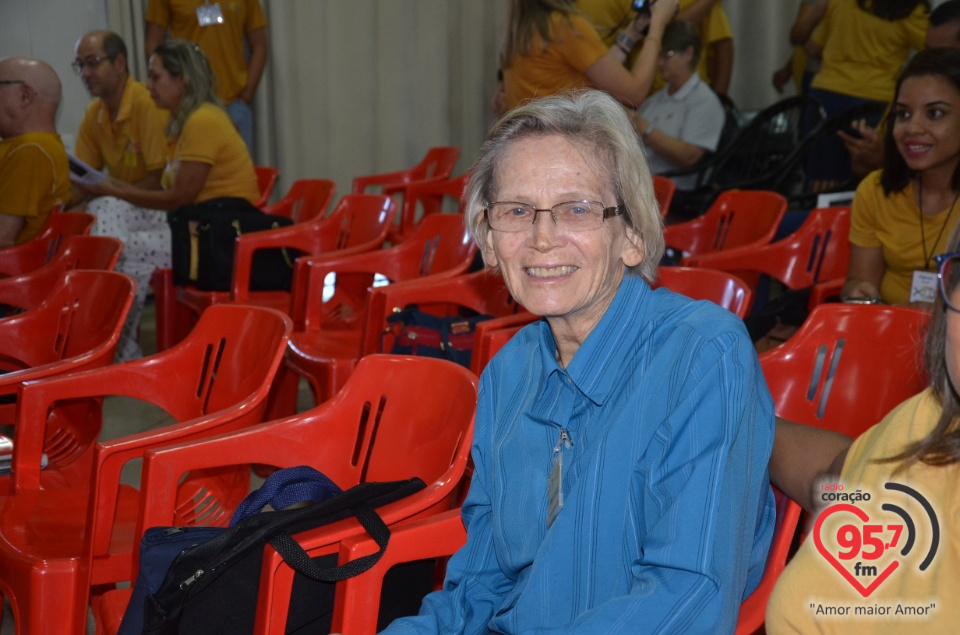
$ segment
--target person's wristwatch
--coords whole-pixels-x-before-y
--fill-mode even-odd
[[[650,124],[641,134],[642,139],[646,140],[654,132],[655,128],[654,124]]]

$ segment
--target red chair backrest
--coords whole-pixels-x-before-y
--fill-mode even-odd
[[[770,595],[778,577],[785,568],[802,510],[799,505],[776,488],[771,486],[776,504],[776,520],[772,542],[761,581],[751,594],[741,604],[735,635],[752,635],[763,626],[766,608]]]
[[[850,222],[850,207],[832,208],[819,208],[811,211],[805,221],[793,234],[772,244],[728,250],[687,258],[684,262],[690,266],[712,268],[734,273],[755,286],[761,273],[773,277],[792,289],[804,288],[820,282],[845,278],[850,256],[849,234]]]
[[[254,166],[260,198],[254,205],[261,208],[267,205],[274,186],[279,176],[279,169],[275,167],[263,166]]]
[[[413,182],[405,187],[398,228],[395,238],[399,240],[406,238],[413,230],[418,222],[428,215],[444,212],[443,207],[445,196],[454,199],[457,203],[456,211],[461,212],[460,202],[469,178],[469,172],[457,177],[447,179]]]
[[[723,192],[703,216],[688,222],[667,226],[663,232],[667,246],[697,255],[739,247],[768,244],[773,238],[787,207],[787,200],[776,192],[743,190]]]
[[[650,286],[654,288],[665,287],[675,292],[697,300],[708,300],[734,313],[742,318],[748,313],[752,300],[752,291],[744,282],[734,275],[722,271],[689,267],[660,267],[658,271],[658,281]]]
[[[928,385],[922,363],[923,340],[929,320],[929,313],[918,309],[894,306],[836,304],[823,304],[815,307],[798,331],[785,344],[759,355],[764,375],[773,398],[777,415],[792,421],[833,430],[855,437],[879,421],[897,404],[924,389]]]
[[[419,310],[438,316],[462,315],[462,310],[466,309],[476,314],[495,316],[512,315],[523,309],[513,300],[500,274],[491,270],[459,275],[451,278],[432,278],[411,280],[377,288],[371,293],[367,317],[361,344],[361,355],[390,351],[390,338],[382,338],[388,326],[387,317],[412,304],[416,304]]]
[[[30,369],[66,359],[91,354],[95,349],[109,346],[109,364],[135,289],[135,284],[129,276],[115,272],[81,270],[64,272],[38,306],[0,321],[1,358],[17,359]],[[5,382],[12,377],[6,375],[1,378]]]
[[[368,186],[377,185],[382,186],[399,185],[427,179],[432,179],[436,180],[449,178],[452,172],[459,154],[459,148],[448,146],[431,147],[422,160],[412,168],[391,172],[354,177],[352,189],[353,193],[363,193]]]
[[[323,217],[332,201],[335,190],[335,181],[328,179],[299,179],[294,182],[284,197],[276,203],[264,207],[264,212],[290,218],[296,223],[303,223]]]
[[[63,248],[50,262],[26,274],[0,279],[0,304],[26,309],[38,306],[60,279],[65,272],[78,269],[89,270],[112,270],[123,248],[123,243],[119,239],[105,236],[89,236],[79,235],[69,237],[65,240]]]
[[[660,207],[661,216],[665,217],[668,214],[671,203],[676,190],[676,183],[667,177],[659,175],[653,175],[654,194]]]
[[[466,271],[473,259],[476,247],[465,227],[462,214],[433,214],[424,219],[410,238],[398,245],[381,250],[348,255],[339,261],[343,264],[325,267],[323,257],[299,259],[295,266],[294,289],[291,295],[291,315],[299,330],[310,330],[324,322],[324,313],[328,308],[310,299],[309,289],[322,286],[322,281],[330,271],[337,274],[335,295],[329,302],[335,305],[344,304],[353,305],[352,312],[367,303],[368,290],[373,281],[373,275],[369,270],[372,266],[390,281],[395,282],[430,276],[451,277]],[[362,273],[338,271],[340,267],[349,265],[351,259],[365,264]]]
[[[382,244],[393,217],[395,208],[389,205],[389,199],[376,195],[365,195],[347,194],[340,201],[329,216],[319,221],[318,225],[329,225],[337,228],[335,248],[339,250],[368,246],[372,243]]]
[[[63,212],[53,211],[49,216],[44,226],[36,237],[18,245],[0,249],[0,273],[9,276],[20,275],[32,271],[49,262],[60,250],[67,237],[77,235],[87,235],[96,219],[93,215],[79,212]]]

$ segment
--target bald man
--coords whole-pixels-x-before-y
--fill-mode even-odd
[[[69,169],[65,148],[55,129],[55,117],[61,96],[61,84],[51,65],[39,60],[20,57],[11,57],[0,60],[0,183],[0,247],[11,246],[31,239],[40,231],[53,207],[68,202],[70,195]]]
[[[73,66],[93,99],[88,106],[79,128],[74,154],[81,160],[99,170],[106,169],[112,177],[125,182],[152,189],[160,189],[160,176],[166,163],[167,145],[165,129],[169,114],[156,106],[146,87],[129,76],[128,52],[124,41],[116,33],[101,30],[85,34],[76,42]]]

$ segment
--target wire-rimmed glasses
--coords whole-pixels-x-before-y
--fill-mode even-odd
[[[960,283],[960,252],[951,252],[933,256],[938,268],[938,284],[941,297],[946,307],[951,310],[956,312],[960,312],[960,307],[954,305],[951,297]]]
[[[531,204],[507,201],[488,203],[484,209],[490,227],[496,231],[509,232],[518,232],[530,229],[535,222],[538,213],[549,213],[559,230],[577,232],[595,230],[602,226],[605,219],[624,214],[624,208],[617,206],[608,206],[596,201],[568,201],[559,203],[549,208],[537,208]]]
[[[85,67],[95,68],[108,59],[112,61],[114,57],[110,56],[88,56],[82,59],[78,57],[71,64],[71,66],[77,75],[81,75]]]

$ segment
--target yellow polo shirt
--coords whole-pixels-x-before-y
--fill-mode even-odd
[[[165,169],[162,181],[164,189],[171,189],[182,161],[210,164],[211,169],[197,198],[197,202],[223,197],[241,197],[255,203],[260,196],[253,164],[245,144],[225,111],[211,103],[204,103],[188,117],[175,143],[172,159]]]
[[[165,128],[169,115],[167,111],[157,108],[145,86],[130,78],[126,82],[116,119],[111,121],[109,110],[100,98],[94,99],[88,106],[79,128],[75,151],[77,157],[94,168],[107,170],[112,177],[128,183],[135,183],[145,178],[148,172],[163,169],[167,159],[167,143]]]
[[[69,166],[65,149],[59,135],[55,133],[32,132],[2,140],[0,144],[0,214],[24,217],[26,222],[16,240],[18,244],[35,237],[45,223],[52,208],[69,200],[70,196]]]
[[[204,0],[149,0],[145,21],[168,28],[172,37],[194,42],[199,45],[209,59],[211,67],[218,80],[218,95],[226,104],[235,101],[246,85],[248,70],[244,47],[246,34],[256,29],[266,27],[267,22],[258,0],[212,0],[209,5],[218,4],[224,20],[222,24],[200,26],[196,9],[206,4]]]

